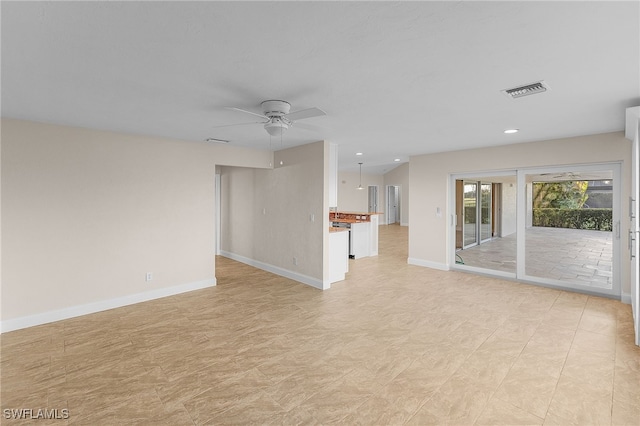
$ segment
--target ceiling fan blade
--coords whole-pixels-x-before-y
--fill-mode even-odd
[[[305,123],[296,122],[292,124],[292,127],[298,129],[303,129],[309,131],[317,132],[321,132],[322,128],[321,127]]]
[[[263,121],[265,122],[252,122],[240,123],[224,125],[210,127],[213,128],[220,128],[238,126],[248,125],[259,124],[265,124],[269,122],[267,121]]]
[[[269,118],[268,117],[261,114],[256,113],[242,109],[234,107],[225,107],[225,109],[233,110],[249,114],[263,118],[269,120]]]
[[[298,111],[293,112],[285,115],[284,117],[292,121],[294,121],[309,118],[326,115],[326,113],[318,108],[312,107],[314,108],[310,108]]]

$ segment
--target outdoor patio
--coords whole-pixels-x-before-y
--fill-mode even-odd
[[[612,232],[556,228],[533,227],[526,230],[526,275],[584,284],[589,286],[603,288],[612,288]],[[456,252],[466,265],[507,272],[516,273],[516,234],[501,238],[497,238],[477,246]]]

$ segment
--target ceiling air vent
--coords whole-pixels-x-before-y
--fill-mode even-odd
[[[213,138],[206,138],[205,140],[206,142],[221,143],[225,144],[230,142],[229,140],[225,140]]]
[[[502,92],[508,96],[513,99],[525,96],[541,93],[547,91],[549,87],[548,87],[544,81],[541,81],[533,83],[508,89],[502,90]]]

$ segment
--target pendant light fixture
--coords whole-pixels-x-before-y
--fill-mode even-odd
[[[360,182],[358,187],[357,188],[358,190],[362,190],[363,189],[362,182],[362,162],[360,162],[359,164],[358,162],[360,169]]]

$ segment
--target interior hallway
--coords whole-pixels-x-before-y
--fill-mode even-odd
[[[51,424],[154,424],[177,425],[206,424],[445,424],[636,424],[640,414],[640,348],[633,345],[631,306],[610,300],[456,272],[443,272],[407,264],[407,227],[380,226],[380,256],[351,261],[348,279],[323,292],[224,258],[216,258],[218,287],[3,334],[1,360],[2,408],[69,409],[69,420],[53,420]],[[41,425],[51,423],[40,420],[32,422]]]

